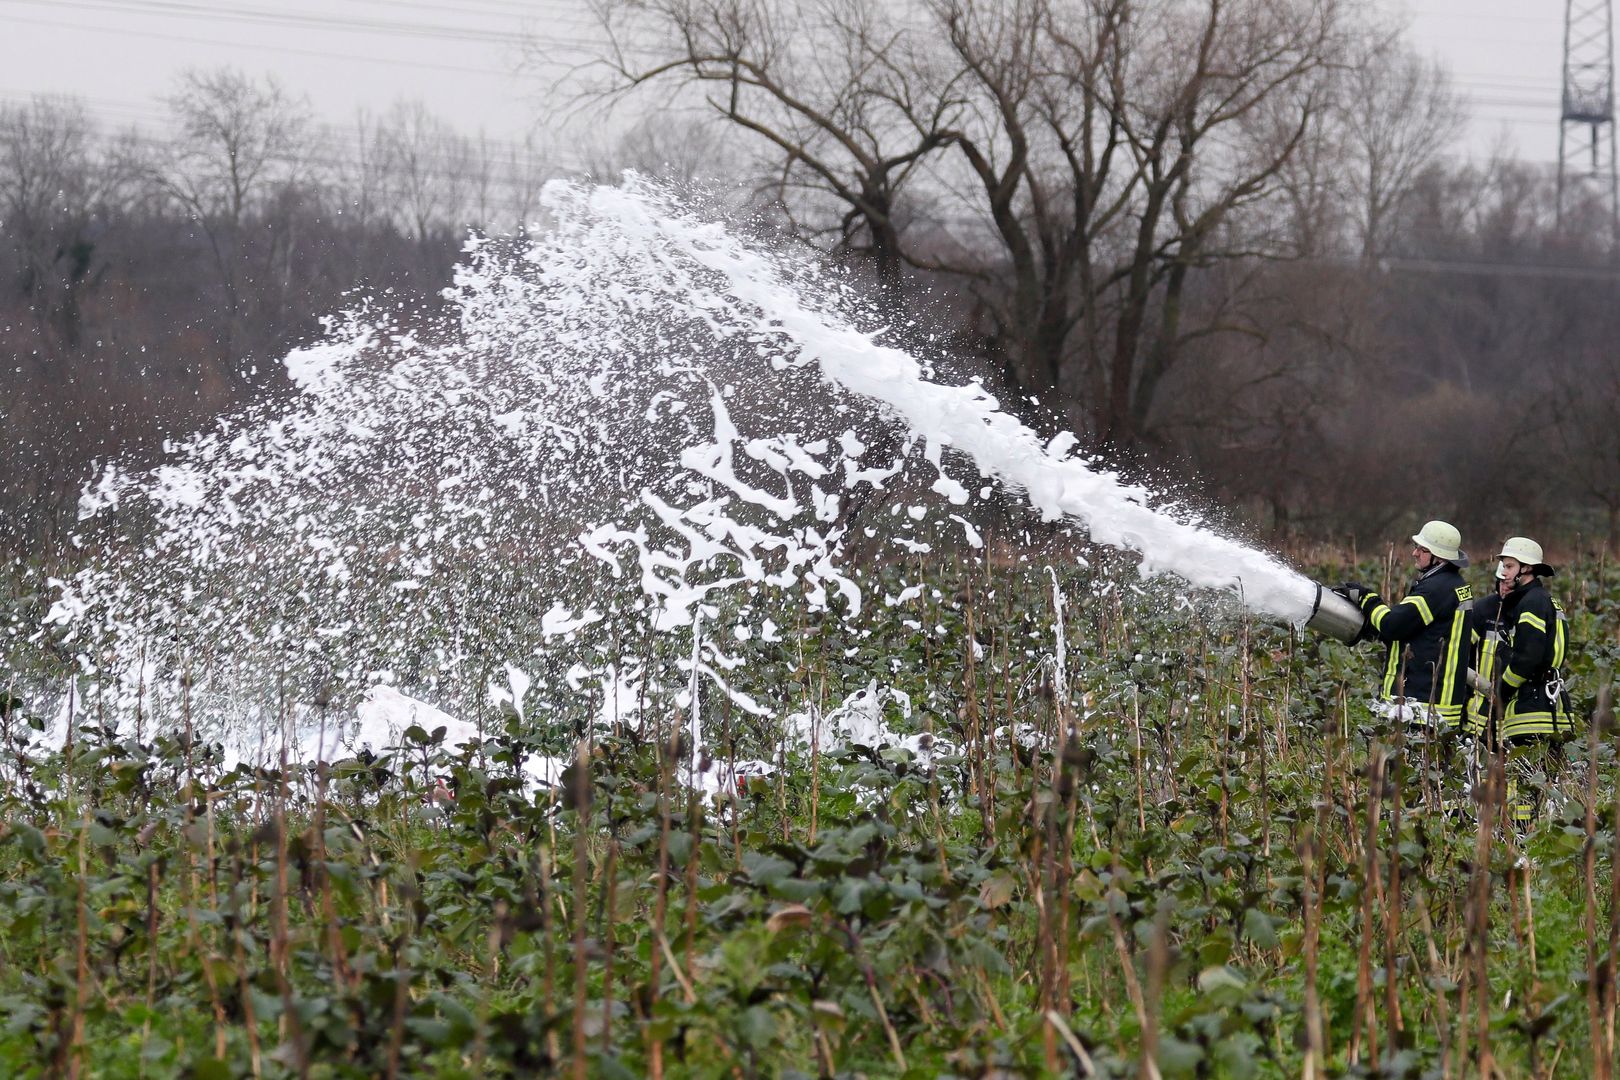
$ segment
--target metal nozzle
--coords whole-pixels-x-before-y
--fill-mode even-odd
[[[1366,618],[1361,610],[1345,598],[1324,588],[1318,582],[1311,615],[1304,624],[1306,628],[1332,637],[1346,644],[1352,644],[1360,634]]]

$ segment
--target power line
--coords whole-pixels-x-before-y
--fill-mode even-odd
[[[1558,83],[1556,77],[1539,74],[1531,74],[1523,75],[1500,71],[1480,72],[1451,72],[1450,77],[1453,81],[1481,83],[1490,83],[1494,85],[1509,86],[1557,87]]]
[[[489,226],[502,222],[525,223],[538,212],[537,195],[546,180],[561,176],[578,175],[583,166],[553,154],[535,154],[531,148],[511,148],[510,154],[491,153],[482,157],[470,142],[463,147],[473,153],[470,157],[449,148],[428,148],[413,155],[411,171],[418,179],[441,186],[433,200],[441,204],[431,213],[435,221],[455,227],[474,222]],[[363,161],[353,152],[345,153],[343,139],[328,128],[284,160],[309,178],[324,176],[337,182],[337,187],[327,189],[340,196],[340,205],[348,205],[363,192],[350,190]],[[412,215],[407,201],[399,199],[399,170],[386,168],[374,182],[381,216],[396,222],[409,222]],[[175,148],[173,140],[138,130],[125,131],[120,138],[159,161]]]
[[[371,35],[438,38],[485,44],[512,44],[511,32],[442,24],[412,23],[242,7],[222,8],[184,0],[0,0],[10,4],[49,5],[54,10],[64,8],[199,19],[217,22],[265,22],[292,27],[364,33]],[[1496,71],[1486,74],[1454,74],[1451,79],[1460,85],[1479,85],[1494,90],[1540,89],[1556,94],[1558,86],[1541,76],[1522,76]],[[578,37],[547,34],[542,44],[572,46],[592,54],[608,46],[606,36]],[[268,44],[256,41],[254,47],[327,58],[358,59],[387,64],[402,63],[394,60]],[[402,6],[449,15],[465,14],[460,9],[421,0],[386,0],[391,8]],[[434,62],[412,63],[408,65],[472,74],[489,74],[490,69]],[[36,24],[120,33],[131,32],[115,28],[34,19]],[[223,45],[233,44],[216,40],[202,40],[145,32],[153,36]],[[521,11],[535,14],[530,5],[512,4],[507,18]],[[473,11],[487,17],[494,13]],[[556,19],[555,8],[548,18]],[[385,0],[358,0],[377,3]]]
[[[1470,15],[1471,20],[1546,26],[1550,25],[1548,19],[1541,16],[1519,15],[1507,15],[1496,13],[1483,13],[1475,12]],[[1441,19],[1453,22],[1457,17],[1455,12],[1449,12],[1413,10],[1409,13],[1418,18]]]
[[[175,120],[170,114],[150,105],[144,106],[120,99],[71,95],[68,99],[81,105],[93,122],[116,133],[126,123],[162,129],[172,129]],[[469,136],[452,129],[452,137],[472,153],[498,159],[511,158],[544,168],[559,168],[565,171],[577,168],[579,164],[564,160],[571,156],[559,151],[537,153],[534,144],[488,137]],[[363,145],[346,137],[345,132],[357,136],[361,133],[358,126],[324,123],[315,126],[316,138],[340,146],[345,143],[357,152]],[[0,101],[19,106],[31,105],[40,95],[0,89]],[[167,136],[137,130],[135,134],[140,141],[149,146],[170,146],[173,140]],[[447,154],[442,156],[446,162],[457,160],[453,155]],[[110,117],[114,113],[122,113],[122,117]],[[385,116],[379,123],[387,125]]]
[[[340,52],[256,42],[251,45],[257,51],[266,51],[324,59],[332,59],[475,75],[492,76],[499,74],[490,69],[432,61],[403,61],[397,58],[382,57],[352,52]],[[89,30],[124,37],[132,36],[159,40],[224,47],[245,47],[245,42],[144,30],[105,26],[88,26],[78,23],[28,17],[11,17],[8,22],[75,30]],[[15,2],[33,2],[33,0],[0,0],[0,3]]]
[[[509,78],[516,78],[525,65],[516,62],[505,65],[504,69],[491,66],[476,67],[437,60],[406,60],[354,51],[334,51],[255,40],[250,46],[257,52],[273,52],[286,55],[371,64],[376,66],[423,71],[442,71],[462,75],[497,77],[503,73]],[[204,45],[213,48],[245,48],[249,43],[212,37],[145,29],[113,27],[101,24],[22,16],[11,17],[10,22],[72,30],[88,30],[125,37],[138,37],[152,40]],[[579,50],[581,63],[587,62],[603,47],[602,43],[577,40],[573,48]],[[38,3],[42,0],[0,0],[0,4]],[[566,44],[563,38],[553,38],[548,45]],[[53,4],[74,3],[76,0],[47,0]]]
[[[458,0],[453,4],[431,2],[427,0],[345,0],[350,4],[360,4],[384,7],[391,9],[407,8],[454,16],[472,15],[493,18],[536,17],[537,9],[546,5],[520,0]],[[544,16],[549,19],[562,20],[579,17],[584,21],[596,23],[594,14],[569,9],[571,5],[564,3],[551,5],[551,11]]]
[[[370,36],[455,41],[476,44],[513,45],[514,32],[438,23],[415,23],[244,7],[224,7],[185,0],[0,0],[4,4],[48,7],[55,13],[64,9],[139,16],[153,16],[205,21],[214,24],[274,25],[296,29],[358,33]],[[597,49],[606,43],[600,40],[547,34],[546,43]],[[79,24],[71,24],[81,29],[113,29]]]
[[[375,38],[427,39],[477,44],[513,44],[513,31],[438,22],[402,22],[331,13],[321,14],[246,6],[225,7],[186,0],[0,0],[0,4],[47,6],[53,11],[111,12],[145,18],[174,18],[205,21],[215,25],[274,25],[323,32],[362,33]],[[1541,78],[1494,72],[1480,75],[1464,74],[1453,78],[1478,116],[1485,109],[1537,111],[1553,107],[1558,89]],[[403,7],[433,15],[517,21],[526,15],[554,25],[575,14],[553,4],[548,6],[499,0],[472,0],[455,7],[426,0],[347,0],[348,6],[386,3],[390,11]],[[254,41],[253,48],[286,54],[488,77],[492,68],[449,63],[442,60],[406,61],[350,51],[334,51]],[[243,43],[196,36],[18,16],[12,22],[84,30],[227,47],[240,47]],[[579,48],[585,58],[606,47],[606,39],[557,34],[544,36],[546,46]],[[1511,21],[1545,22],[1528,17]],[[1511,116],[1506,122],[1526,123]],[[569,28],[578,34],[579,22]]]

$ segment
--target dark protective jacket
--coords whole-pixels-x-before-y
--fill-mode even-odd
[[[1506,636],[1502,653],[1502,688],[1505,699],[1501,734],[1505,740],[1572,730],[1572,723],[1561,675],[1567,643],[1566,619],[1562,610],[1538,577],[1511,592],[1504,600],[1502,615]]]
[[[1494,684],[1501,674],[1500,659],[1501,644],[1507,637],[1503,613],[1504,598],[1497,592],[1493,580],[1490,592],[1474,599],[1470,616],[1470,629],[1472,665],[1484,681]],[[1465,726],[1473,735],[1484,735],[1491,729],[1492,703],[1485,695],[1476,691],[1469,695],[1465,716]]]
[[[1381,694],[1386,700],[1403,696],[1410,701],[1433,705],[1446,725],[1460,725],[1467,694],[1469,618],[1472,602],[1471,588],[1453,563],[1440,561],[1418,576],[1403,599],[1392,606],[1375,593],[1364,595],[1360,603],[1374,637],[1388,646]],[[1403,658],[1408,645],[1411,649],[1410,659]]]

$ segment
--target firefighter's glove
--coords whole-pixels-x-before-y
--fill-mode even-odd
[[[1345,582],[1333,590],[1337,594],[1341,595],[1364,611],[1369,608],[1368,597],[1376,599],[1377,594],[1366,586],[1355,582]]]
[[[1358,633],[1350,644],[1354,645],[1366,641],[1375,640],[1377,635],[1369,620],[1364,619],[1361,627]]]

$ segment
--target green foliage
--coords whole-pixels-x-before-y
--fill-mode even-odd
[[[489,741],[449,754],[441,732],[413,728],[385,755],[312,771],[224,768],[209,748],[170,736],[143,741],[89,726],[62,753],[8,761],[0,811],[0,1073],[18,1076],[530,1076],[584,1064],[588,1075],[1137,1075],[1145,1053],[1165,1078],[1299,1076],[1317,1037],[1328,1074],[1413,1077],[1473,1071],[1487,1052],[1505,1076],[1589,1075],[1604,1044],[1615,829],[1612,732],[1543,755],[1528,774],[1541,794],[1538,820],[1516,832],[1466,790],[1456,740],[1378,727],[1359,703],[1377,677],[1372,656],[1196,607],[1107,569],[1074,571],[1065,581],[1065,668],[1058,670],[1049,578],[975,565],[869,571],[872,596],[921,592],[848,623],[777,616],[797,640],[738,643],[737,686],[764,699],[830,706],[875,678],[910,697],[911,713],[889,706],[890,725],[941,740],[933,757],[890,747],[790,747],[771,723],[710,709],[714,758],[762,758],[780,767],[705,796],[680,787],[679,716],[653,716],[575,747],[576,716],[507,717]],[[1571,684],[1584,714],[1616,652],[1620,580],[1586,566],[1565,576],[1580,652]],[[519,777],[527,756],[579,752],[557,789],[530,790]],[[5,725],[30,723],[30,703],[7,691]]]

